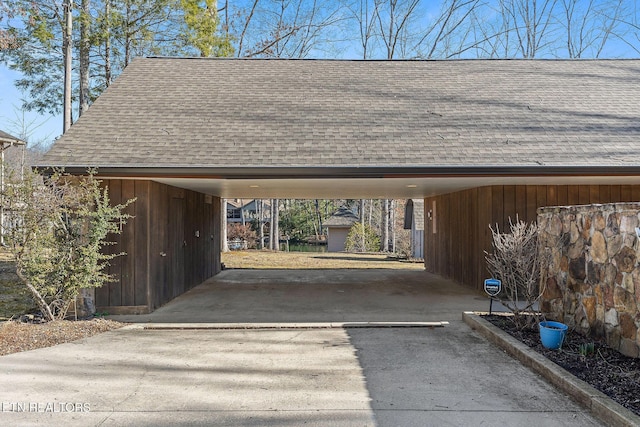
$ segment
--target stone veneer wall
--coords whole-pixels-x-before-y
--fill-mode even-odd
[[[560,320],[584,335],[605,339],[610,346],[629,356],[640,357],[640,243],[635,230],[640,224],[640,203],[617,203],[613,204],[539,208],[538,221],[541,231],[539,236],[545,248],[555,247],[541,307],[549,319]]]

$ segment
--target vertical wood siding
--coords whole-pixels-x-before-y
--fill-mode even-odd
[[[483,252],[491,250],[491,235],[489,224],[498,226],[501,231],[509,228],[509,218],[518,218],[529,222],[537,220],[537,208],[545,206],[556,206],[618,202],[640,201],[640,185],[619,185],[615,186],[603,185],[516,185],[512,186],[494,186],[475,188],[425,199],[425,270],[447,277],[474,288],[481,289],[483,281],[488,275]]]
[[[104,180],[113,204],[122,203],[135,197],[137,201],[127,208],[127,213],[133,216],[123,228],[122,235],[111,236],[115,244],[104,249],[113,253],[127,252],[111,261],[109,272],[117,280],[96,290],[96,307],[108,308],[110,312],[134,312],[151,311],[202,282],[220,271],[220,245],[219,241],[220,199],[195,192],[144,180]]]

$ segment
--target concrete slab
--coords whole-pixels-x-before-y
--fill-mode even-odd
[[[226,270],[149,314],[108,316],[115,320],[142,323],[249,323],[374,322],[438,321],[458,320],[463,310],[487,310],[490,305],[486,296],[427,272],[412,270],[345,270]]]
[[[459,322],[454,322],[449,327],[436,329],[407,329],[395,330],[373,329],[347,329],[350,341],[356,350],[359,363],[363,370],[376,422],[380,426],[496,426],[503,425],[516,426],[525,425],[548,426],[597,426],[601,424],[584,409],[536,375]]]
[[[466,326],[459,317],[462,310],[487,309],[486,297],[425,272],[341,271],[244,271],[227,271],[149,315],[128,318],[145,322],[60,346],[0,357],[0,425],[157,426],[171,425],[380,426],[505,425],[594,426],[601,425],[578,405]],[[406,322],[449,322],[441,327],[408,327]],[[251,326],[251,329],[221,328],[225,325]],[[375,327],[363,327],[366,322],[383,322]],[[401,322],[398,328],[384,322]]]
[[[3,410],[0,414],[0,425],[195,425],[296,425],[315,420],[328,425],[374,425],[373,417],[362,371],[344,330],[255,331],[154,331],[130,328],[55,347],[0,357],[0,400]],[[79,404],[78,409],[67,407],[67,403]],[[20,404],[26,405],[26,411],[17,410]],[[56,412],[46,412],[49,403]],[[35,403],[35,410],[28,409]]]

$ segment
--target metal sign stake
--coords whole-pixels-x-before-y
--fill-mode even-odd
[[[490,301],[489,314],[492,314],[492,307],[493,299],[500,293],[501,289],[501,280],[490,278],[492,279],[485,279],[484,284],[484,288],[485,292],[489,295]]]

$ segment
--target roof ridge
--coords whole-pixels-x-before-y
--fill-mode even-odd
[[[347,58],[277,58],[270,57],[268,58],[244,57],[190,57],[168,56],[147,56],[145,57],[138,57],[133,59],[156,59],[179,60],[227,61],[239,61],[256,62],[268,61],[279,62],[347,62],[376,63],[380,62],[387,63],[394,63],[411,62],[415,63],[430,62],[434,63],[439,62],[443,63],[448,62],[613,62],[624,61],[629,62],[640,61],[640,58],[456,58],[434,59],[407,58],[399,59],[369,59]]]

